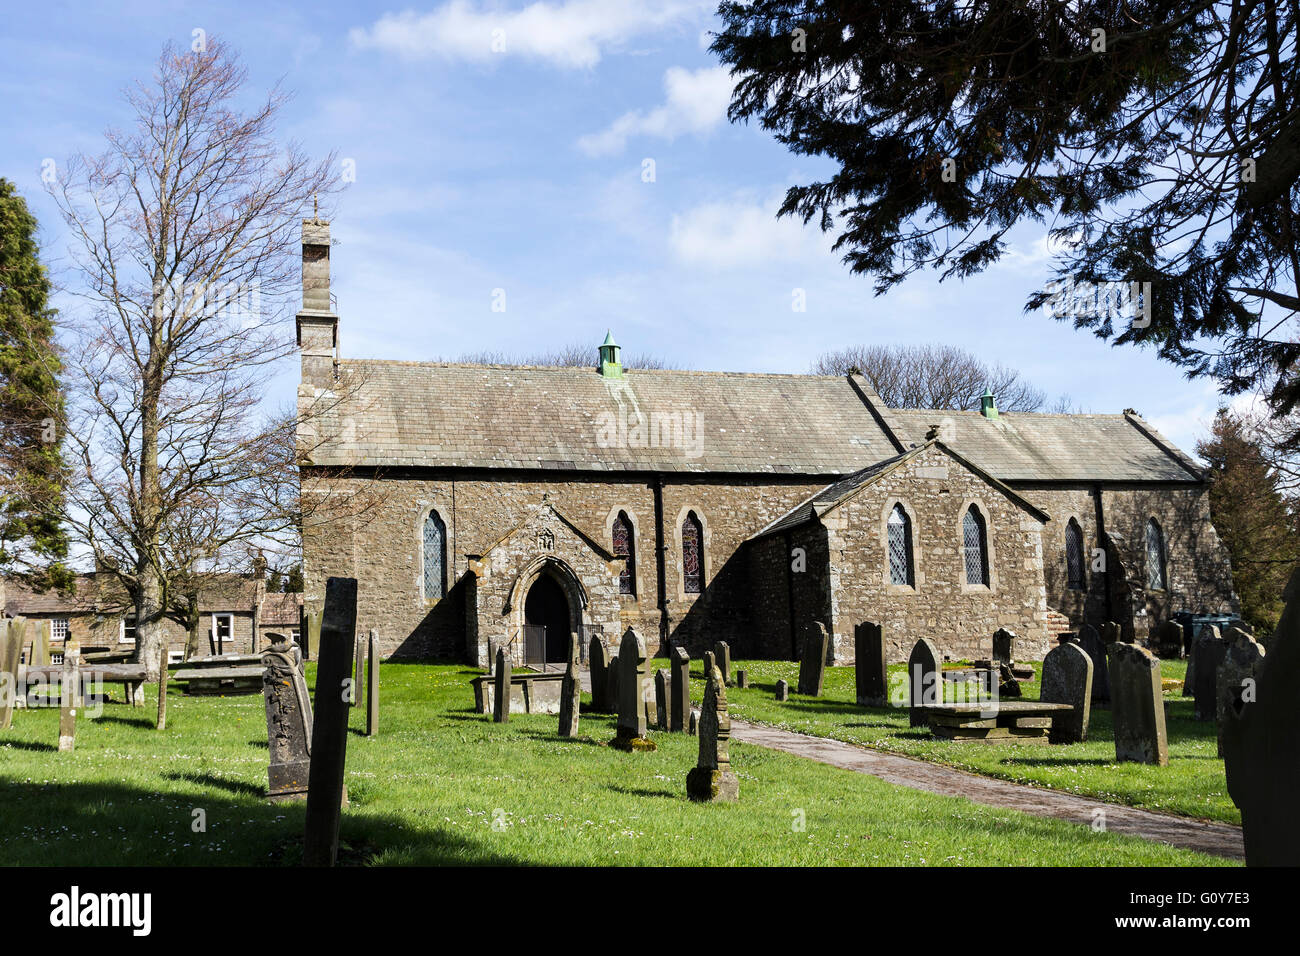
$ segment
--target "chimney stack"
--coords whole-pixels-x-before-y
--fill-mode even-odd
[[[330,234],[328,221],[313,218],[302,220],[302,307],[296,317],[298,344],[301,352],[302,383],[327,390],[334,385],[338,319],[332,308],[330,289]]]

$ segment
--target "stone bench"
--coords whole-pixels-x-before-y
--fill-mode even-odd
[[[514,671],[511,676],[511,690],[510,713],[534,713],[559,714],[563,673],[536,673]],[[495,689],[495,677],[491,674],[477,676],[471,680],[474,691],[475,711],[482,714],[492,713]]]
[[[1072,705],[1029,701],[988,701],[983,703],[950,703],[925,707],[923,711],[934,736],[950,740],[992,743],[1026,743],[1047,744],[1053,717],[1073,710]]]

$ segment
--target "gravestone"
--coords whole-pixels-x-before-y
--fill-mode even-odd
[[[671,709],[668,729],[673,732],[685,732],[689,723],[690,707],[690,658],[684,647],[678,646],[673,648],[671,659],[672,664],[671,681]]]
[[[300,652],[284,634],[269,634],[272,645],[260,655],[263,668],[263,687],[269,751],[268,786],[266,798],[273,802],[286,802],[306,799],[311,765],[312,711],[306,682],[298,665]]]
[[[33,666],[47,666],[49,662],[49,650],[52,628],[52,622],[44,621],[38,624],[33,641],[32,662]]]
[[[1001,662],[1009,665],[1014,663],[1014,647],[1016,636],[1013,632],[1005,628],[999,628],[994,634],[992,639],[993,649],[992,658],[994,662]]]
[[[328,577],[318,650],[316,693],[313,711],[308,792],[305,820],[303,866],[333,866],[337,857],[340,810],[347,803],[344,783],[348,729],[348,682],[356,641],[357,582],[355,578]]]
[[[78,709],[81,705],[80,647],[78,642],[69,639],[64,641],[64,660],[60,688],[60,711],[58,752],[72,752],[75,748],[76,717]]]
[[[593,636],[589,644],[588,659],[591,685],[592,711],[596,713],[608,713],[612,710],[608,698],[608,664],[606,648],[598,636]]]
[[[942,658],[936,645],[930,639],[922,638],[916,642],[909,656],[907,669],[909,692],[909,725],[913,727],[924,726],[928,723],[923,708],[943,703],[943,693],[941,667]]]
[[[165,730],[166,724],[167,694],[169,679],[169,656],[167,644],[165,640],[159,649],[159,681],[156,729],[160,731]]]
[[[494,679],[494,704],[493,715],[495,723],[506,723],[509,719],[512,689],[512,662],[504,647],[500,647],[497,651]]]
[[[300,639],[304,660],[310,660],[313,652],[319,653],[321,622],[322,616],[319,611],[310,611],[304,606],[300,627]]]
[[[802,647],[797,692],[809,696],[820,696],[822,692],[829,640],[825,625],[815,620],[806,626]]]
[[[1163,659],[1179,659],[1183,656],[1184,638],[1184,627],[1174,620],[1166,620],[1158,627],[1154,636],[1154,642],[1156,653]]]
[[[715,654],[711,651],[705,651],[702,656],[702,673],[706,675],[711,672],[716,665]]]
[[[671,708],[670,693],[670,681],[669,672],[664,669],[657,669],[655,679],[655,695],[656,717],[655,726],[659,731],[669,731],[669,715]]]
[[[1258,669],[1253,701],[1242,700],[1240,708],[1228,708],[1222,730],[1224,759],[1228,794],[1241,811],[1247,866],[1300,866],[1300,818],[1295,801],[1300,789],[1300,723],[1296,719],[1295,689],[1300,683],[1300,568],[1293,572],[1284,593],[1285,607]]]
[[[1167,738],[1159,660],[1147,650],[1132,643],[1117,641],[1108,646],[1108,662],[1110,670],[1112,719],[1117,761],[1132,761],[1163,766],[1168,764]]]
[[[630,626],[621,639],[617,661],[619,705],[616,736],[610,745],[618,749],[628,751],[653,751],[657,746],[647,738],[647,725],[645,705],[645,684],[647,653],[644,641]]]
[[[561,737],[572,738],[577,736],[579,727],[581,683],[578,636],[570,633],[568,658],[561,688],[561,694],[558,732]]]
[[[1197,638],[1193,650],[1196,667],[1193,686],[1194,708],[1195,719],[1199,721],[1214,721],[1217,711],[1217,688],[1218,670],[1224,659],[1228,645],[1221,637],[1216,626],[1203,626]]]
[[[1104,646],[1108,648],[1115,643],[1131,642],[1131,634],[1130,639],[1126,640],[1123,629],[1117,622],[1107,621],[1101,624],[1099,628],[1100,636]]]
[[[738,688],[743,689],[747,688],[748,684],[747,679],[747,671],[744,669],[737,669],[735,673],[735,684]]]
[[[724,641],[716,641],[714,647],[714,652],[715,664],[720,670],[723,676],[724,686],[731,686],[732,681],[730,647],[728,643]]]
[[[609,665],[606,672],[606,696],[608,712],[617,714],[620,699],[620,684],[621,674],[618,665],[618,655],[614,654],[609,656]]]
[[[379,686],[380,672],[379,649],[379,638],[377,629],[371,629],[368,636],[367,655],[369,662],[366,684],[366,735],[370,737],[377,736],[379,723]]]
[[[349,702],[351,706],[357,706],[361,701],[361,689],[364,685],[365,675],[366,640],[358,634],[355,646],[355,669]]]
[[[1069,704],[1075,709],[1070,713],[1053,717],[1049,739],[1051,743],[1078,743],[1086,740],[1089,721],[1092,692],[1093,668],[1092,660],[1082,648],[1067,637],[1061,637],[1057,646],[1045,655],[1042,667],[1040,698],[1041,702]]]
[[[12,714],[19,696],[24,693],[19,684],[19,664],[21,656],[23,631],[13,620],[0,621],[0,730],[8,730],[12,722]]]
[[[730,722],[727,710],[725,687],[720,669],[715,667],[706,675],[708,680],[697,731],[699,739],[698,765],[687,774],[687,793],[692,800],[706,802],[720,801],[733,802],[738,799],[739,781],[731,767],[729,757]]]
[[[776,683],[775,690],[775,699],[778,701],[787,701],[789,690],[787,681],[783,679],[779,679]]]
[[[1229,711],[1239,713],[1244,705],[1255,701],[1257,697],[1259,671],[1266,656],[1264,648],[1250,635],[1237,627],[1228,627],[1227,632],[1228,638],[1226,651],[1217,676],[1217,697],[1216,720],[1218,728],[1218,755],[1223,757],[1223,729],[1227,721]]]
[[[698,716],[696,711],[692,710],[690,714],[689,727],[688,732],[690,736],[695,736],[697,733],[697,726]]]
[[[1089,656],[1093,664],[1092,700],[1093,704],[1107,704],[1111,695],[1106,646],[1096,628],[1086,623],[1081,625],[1078,631],[1078,644]]]
[[[886,651],[882,626],[877,623],[866,621],[855,626],[855,664],[856,698],[858,705],[880,707],[887,703]]]

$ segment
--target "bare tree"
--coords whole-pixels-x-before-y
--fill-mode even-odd
[[[106,134],[107,148],[99,157],[75,156],[51,191],[73,235],[76,288],[87,304],[76,316],[67,361],[69,397],[64,441],[72,470],[65,518],[73,538],[114,574],[137,612],[136,657],[154,677],[168,612],[183,605],[196,576],[249,566],[250,551],[299,531],[294,412],[267,412],[260,403],[273,366],[295,348],[288,317],[295,303],[300,217],[317,196],[329,197],[339,180],[330,171],[334,156],[313,163],[295,144],[277,145],[273,127],[287,95],[277,87],[247,114],[234,108],[247,79],[235,53],[213,38],[202,51],[163,50],[151,80],[126,93],[135,124]]]
[[[502,350],[482,350],[462,355],[456,361],[463,364],[486,365],[514,365],[556,367],[595,367],[597,349],[587,343],[571,343],[550,351],[518,355]],[[624,358],[622,364],[627,369],[672,369],[680,367],[661,357],[647,354],[633,354]]]
[[[812,363],[812,374],[844,375],[854,371],[862,373],[888,406],[898,408],[922,408],[959,410],[978,409],[985,389],[991,389],[999,409],[1010,411],[1034,411],[1043,408],[1046,398],[1045,393],[1022,380],[1018,372],[999,365],[989,366],[970,353],[951,345],[856,345],[824,353]]]

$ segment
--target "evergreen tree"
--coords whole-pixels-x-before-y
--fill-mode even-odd
[[[1214,421],[1211,437],[1198,443],[1197,452],[1208,465],[1211,478],[1210,500],[1213,523],[1231,556],[1234,586],[1242,602],[1242,617],[1259,632],[1266,634],[1274,630],[1283,607],[1283,591],[1296,564],[1300,561],[1300,548],[1295,537],[1297,513],[1281,492],[1278,473],[1269,465],[1260,443],[1250,434],[1241,418],[1221,408]]]
[[[65,475],[56,424],[63,420],[63,398],[59,381],[61,365],[54,337],[54,310],[48,306],[50,283],[36,241],[37,221],[11,182],[0,177],[0,572],[24,574],[37,586],[68,585],[72,576],[63,564],[69,546],[59,518]]]

